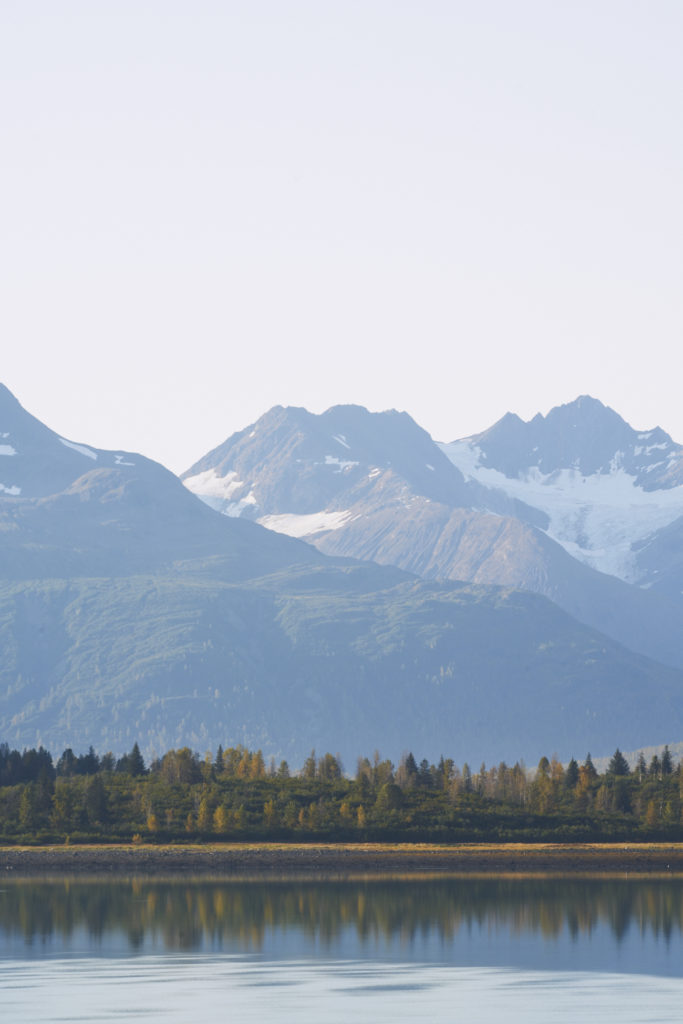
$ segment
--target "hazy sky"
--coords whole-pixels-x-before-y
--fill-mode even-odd
[[[105,447],[139,450],[178,471],[275,404],[304,405],[315,412],[344,402],[407,410],[440,441],[484,429],[509,409],[527,417],[588,392],[613,407],[639,429],[659,424],[683,442],[683,3],[663,0],[500,0],[314,0],[222,0],[2,0],[0,7],[0,352],[0,378],[29,410],[67,437]]]

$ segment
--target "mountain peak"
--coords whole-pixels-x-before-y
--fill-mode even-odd
[[[17,399],[6,385],[0,382],[0,413],[7,407],[13,407],[15,408],[20,405]]]
[[[465,489],[462,475],[439,450],[428,433],[405,412],[396,411],[371,412],[361,405],[336,405],[317,415],[302,409],[272,409],[251,426],[232,436],[181,475],[187,487],[218,511],[231,516],[267,519],[272,526],[274,516],[305,517],[316,525],[349,510],[361,493],[380,486],[380,481],[391,476],[405,491],[434,501],[453,500]]]
[[[581,395],[571,402],[553,407],[548,413],[546,417],[540,417],[547,423],[559,422],[565,424],[572,422],[578,424],[584,422],[594,424],[599,422],[618,423],[625,427],[630,427],[621,416],[608,406],[589,395]]]
[[[574,406],[578,408],[595,408],[604,409],[608,408],[598,399],[594,398],[587,394],[578,396],[572,403],[566,403],[570,406]]]
[[[497,470],[513,480],[534,471],[545,477],[562,470],[577,472],[586,477],[612,473],[617,469],[624,469],[645,489],[675,486],[679,481],[674,464],[680,464],[681,450],[663,430],[657,428],[644,432],[636,432],[616,411],[589,395],[581,395],[571,402],[554,407],[544,416],[538,412],[530,421],[524,421],[514,414],[508,413],[487,430],[463,441],[478,448],[480,463],[483,467]]]

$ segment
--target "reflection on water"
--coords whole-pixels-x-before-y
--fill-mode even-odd
[[[683,882],[679,880],[517,879],[471,878],[332,882],[230,881],[13,881],[0,883],[0,1002],[3,1024],[55,1024],[68,1021],[186,1024],[191,1020],[257,1021],[261,1024],[348,1024],[443,1020],[453,1024],[543,1024],[581,1020],[613,1024],[678,1021],[683,1000]]]
[[[589,949],[597,964],[606,948],[623,961],[633,955],[656,972],[662,948],[669,951],[665,973],[677,973],[678,955],[683,956],[683,880],[644,880],[476,878],[432,880],[387,880],[335,882],[223,881],[85,881],[41,882],[22,880],[5,883],[0,891],[0,954],[16,956],[49,951],[158,952],[223,951],[243,953],[342,955],[406,955],[450,961],[458,951],[458,962],[509,962],[509,952],[494,953],[498,947],[514,951],[515,961],[526,949]]]

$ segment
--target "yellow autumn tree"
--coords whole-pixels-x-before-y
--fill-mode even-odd
[[[213,831],[217,834],[225,834],[228,829],[228,813],[226,807],[222,804],[215,809],[213,816]]]
[[[212,816],[208,799],[205,795],[200,802],[197,814],[197,828],[203,832],[208,831],[212,823]]]

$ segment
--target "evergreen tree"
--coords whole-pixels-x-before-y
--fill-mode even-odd
[[[423,759],[420,763],[418,768],[416,781],[419,787],[427,789],[432,787],[433,777],[430,767],[429,761],[427,759]]]
[[[264,803],[263,813],[264,823],[268,829],[275,827],[277,824],[277,814],[274,800],[271,798]]]
[[[94,775],[88,782],[85,797],[85,807],[88,820],[91,825],[104,823],[107,819],[107,796],[101,776],[102,775]]]
[[[91,745],[87,754],[79,756],[76,763],[76,773],[82,775],[95,775],[98,771],[100,767],[100,761],[94,750],[93,746]]]
[[[304,764],[302,774],[305,779],[311,780],[315,779],[316,775],[317,762],[316,759],[315,750],[313,749]]]
[[[579,781],[579,767],[577,761],[572,757],[567,767],[564,777],[564,786],[567,790],[572,791],[574,790]]]
[[[64,777],[75,775],[77,759],[72,749],[70,748],[66,748],[57,763],[56,768],[57,775]]]
[[[129,755],[129,774],[135,777],[143,775],[146,773],[146,766],[138,745],[137,741],[136,741]]]
[[[398,785],[405,789],[414,786],[417,775],[417,766],[414,757],[411,752],[401,758],[396,775],[396,781]]]
[[[446,789],[453,780],[455,767],[453,759],[448,758],[444,759],[442,755],[439,764],[440,782],[441,788]]]
[[[46,777],[53,780],[55,776],[55,771],[51,756],[47,750],[41,746],[38,750],[35,749],[25,750],[21,756],[22,774],[23,781],[37,781],[42,777]]]
[[[607,770],[608,774],[615,776],[625,776],[629,774],[630,769],[626,760],[618,747],[610,760]]]

